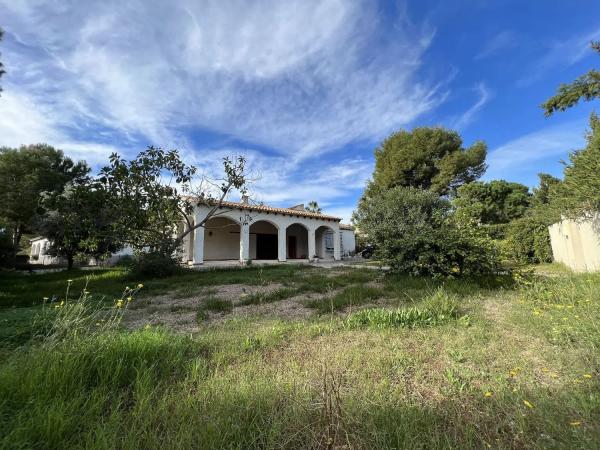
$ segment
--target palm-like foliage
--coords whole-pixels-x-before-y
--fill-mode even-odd
[[[306,211],[309,212],[320,214],[322,213],[322,209],[318,204],[317,202],[313,200],[312,202],[311,200],[305,208]]]

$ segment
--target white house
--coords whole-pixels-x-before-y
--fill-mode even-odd
[[[253,260],[275,260],[281,262],[290,260],[339,259],[343,256],[353,254],[355,250],[354,232],[352,227],[340,224],[341,218],[306,211],[303,204],[288,208],[282,208],[250,204],[245,195],[240,202],[224,201],[213,217],[208,220],[204,227],[200,227],[185,238],[183,245],[183,260],[192,265],[200,265],[207,261],[215,261],[236,260],[242,262]],[[195,207],[192,219],[197,223],[205,219],[211,208],[207,205],[199,205]]]
[[[341,218],[305,211],[303,204],[288,208],[280,208],[263,205],[250,204],[247,197],[243,197],[241,202],[233,202],[225,201],[204,226],[196,229],[184,239],[182,246],[182,261],[190,265],[201,265],[206,261],[238,261],[244,263],[250,260],[283,262],[322,259],[338,260],[345,256],[353,255],[355,251],[355,237],[353,227],[339,223]],[[63,264],[65,260],[46,254],[51,242],[46,238],[38,237],[31,240],[30,263],[45,265]],[[211,209],[208,205],[200,205],[195,207],[192,219],[197,223],[205,218]],[[109,264],[117,262],[120,257],[132,254],[131,248],[127,247],[100,263]],[[89,264],[96,265],[100,262],[90,259]]]

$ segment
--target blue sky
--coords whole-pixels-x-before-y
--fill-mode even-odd
[[[547,119],[538,106],[563,83],[600,64],[600,58],[589,49],[589,40],[600,39],[600,1],[419,1],[393,2],[326,0],[252,1],[38,1],[0,0],[0,25],[6,33],[0,49],[8,73],[2,79],[3,92],[0,101],[0,145],[11,146],[39,142],[55,145],[76,159],[85,159],[95,168],[103,164],[113,150],[130,157],[150,144],[180,149],[187,160],[211,175],[218,173],[220,156],[244,153],[256,178],[252,191],[254,199],[282,207],[317,199],[326,212],[348,219],[373,168],[373,149],[392,131],[426,125],[441,125],[459,130],[467,146],[480,139],[489,146],[487,180],[501,178],[535,185],[538,171],[561,175],[561,163],[572,149],[582,148],[589,114],[598,103],[586,103]]]

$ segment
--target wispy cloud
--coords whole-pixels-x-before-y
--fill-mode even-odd
[[[476,55],[474,59],[481,60],[495,55],[503,50],[517,46],[519,42],[519,36],[514,30],[504,30],[497,34],[484,45],[480,52]]]
[[[457,129],[462,130],[475,120],[477,114],[491,98],[492,94],[484,82],[480,82],[475,86],[474,90],[477,94],[478,97],[474,104],[466,110],[466,111],[453,121],[452,127]]]
[[[18,2],[0,0],[0,16],[4,18],[7,36],[3,52],[9,71],[4,82],[6,92],[17,91],[23,103],[35,104],[37,113],[48,127],[60,125],[62,136],[75,138],[77,128],[87,127],[87,139],[94,141],[97,128],[139,142],[190,148],[189,129],[207,129],[271,147],[298,160],[326,152],[358,139],[378,139],[435,107],[444,96],[439,87],[419,81],[422,55],[429,46],[435,30],[412,22],[402,9],[391,27],[375,5],[366,1],[317,0],[271,1],[140,1]],[[2,143],[29,142],[53,137],[33,129],[25,136],[0,137]],[[0,114],[0,132],[13,126]],[[15,103],[0,105],[4,113]],[[379,51],[371,52],[375,42]]]
[[[561,160],[565,159],[570,151],[581,148],[585,145],[586,122],[582,120],[569,122],[558,125],[550,126],[543,129],[512,140],[492,150],[487,160],[489,167],[485,175],[485,179],[513,179],[523,175],[525,171],[531,175],[535,174],[534,169],[544,163],[556,164]]]
[[[98,165],[105,164],[108,160],[110,153],[127,151],[126,142],[122,141],[118,147],[112,144],[101,142],[101,136],[97,136],[97,141],[77,138],[76,133],[71,130],[71,134],[64,126],[60,118],[55,116],[42,105],[35,103],[31,98],[11,90],[3,92],[0,104],[0,146],[8,146],[17,147],[23,144],[44,143],[50,143],[63,150],[75,160],[85,160],[92,165]]]
[[[544,54],[537,60],[533,62],[532,68],[525,77],[518,80],[517,86],[522,87],[528,86],[540,79],[549,69],[559,66],[570,66],[578,62],[587,56],[594,54],[590,48],[590,42],[596,40],[600,39],[600,28],[596,28],[576,35],[568,39],[560,41],[552,41]]]

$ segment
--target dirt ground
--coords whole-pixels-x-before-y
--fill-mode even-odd
[[[123,324],[130,329],[142,328],[147,325],[155,326],[161,325],[183,333],[193,333],[199,331],[201,324],[215,324],[231,318],[250,317],[270,317],[295,320],[303,319],[315,314],[314,310],[306,307],[303,302],[318,297],[323,298],[323,294],[304,294],[273,302],[263,304],[239,305],[246,297],[256,294],[267,294],[282,288],[280,283],[271,283],[263,286],[255,286],[239,284],[223,285],[208,288],[195,295],[187,297],[179,297],[173,293],[141,299],[138,303],[132,304],[123,317]],[[216,298],[233,303],[233,310],[221,312],[206,311],[206,319],[198,320],[198,311],[202,310],[207,301],[212,298]]]

